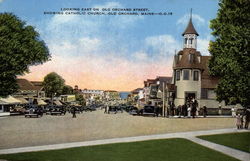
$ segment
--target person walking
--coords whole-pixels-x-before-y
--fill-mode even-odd
[[[188,118],[192,117],[191,116],[191,106],[189,106],[187,110],[188,112]]]
[[[180,104],[177,108],[179,109],[177,109],[178,111],[178,118],[181,118],[182,110],[182,106]]]
[[[196,113],[197,109],[197,101],[195,99],[193,103],[192,102],[191,110],[192,118],[195,118]]]
[[[203,107],[203,117],[205,118],[207,115],[207,108],[205,104]]]
[[[239,113],[236,117],[236,125],[237,129],[241,129],[241,115]]]
[[[73,114],[72,118],[76,118],[76,109],[74,105],[72,109],[72,114]]]
[[[249,124],[250,120],[250,109],[246,109],[244,114],[245,116],[245,124],[244,128],[247,129],[248,129]]]
[[[240,126],[242,130],[244,123],[244,115],[241,115],[240,119],[241,117],[241,125]]]
[[[232,107],[231,109],[232,117],[236,117],[236,111],[235,107]]]
[[[107,113],[108,105],[106,105],[104,110],[104,114]]]
[[[222,109],[221,105],[219,105],[218,110],[218,114],[221,115],[222,115]]]
[[[187,105],[185,103],[182,107],[183,115],[185,118],[187,115]]]

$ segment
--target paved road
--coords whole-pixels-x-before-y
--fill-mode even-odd
[[[65,116],[54,116],[46,115],[41,118],[24,118],[24,116],[17,116],[1,118],[0,121],[0,149],[15,148],[29,146],[35,146],[55,144],[87,141],[107,139],[115,138],[128,137],[147,135],[161,134],[191,131],[209,130],[213,129],[234,128],[235,126],[235,118],[198,118],[194,119],[180,118],[163,118],[135,116],[132,116],[126,113],[109,114],[105,114],[100,110],[93,112],[86,112],[82,114],[77,114],[77,118],[72,118],[72,115],[68,114]]]

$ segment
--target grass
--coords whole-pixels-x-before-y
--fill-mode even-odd
[[[243,151],[248,152],[250,153],[250,132],[243,132],[241,133],[233,133],[227,134],[209,135],[199,136],[197,137],[208,141],[210,141],[219,144],[227,146],[233,148]]]
[[[122,143],[102,145],[83,147],[73,148],[67,149],[46,151],[12,154],[4,155],[0,155],[0,159],[6,159],[12,161],[82,161],[145,161],[204,161],[235,161],[236,159],[213,150],[197,144],[185,139],[175,138],[177,139],[172,139],[154,140],[137,142],[127,143]]]

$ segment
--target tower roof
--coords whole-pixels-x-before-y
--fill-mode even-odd
[[[196,34],[198,37],[199,35],[195,29],[192,22],[192,18],[190,18],[188,25],[182,35],[183,36],[186,34]]]

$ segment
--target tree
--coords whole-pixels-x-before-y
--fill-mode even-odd
[[[0,13],[0,96],[4,97],[11,94],[15,93],[19,87],[16,83],[16,79],[18,75],[22,75],[27,72],[29,72],[29,66],[41,64],[49,60],[50,56],[49,51],[44,42],[40,39],[39,34],[32,26],[26,25],[27,24],[14,15],[10,13]]]
[[[64,86],[65,81],[61,76],[54,72],[53,72],[51,73],[50,73],[44,77],[43,85],[45,90],[45,92],[48,97],[59,96],[62,92],[63,88],[65,85]]]
[[[62,94],[73,94],[73,88],[71,86],[67,85],[65,85],[64,87],[63,85]]]
[[[220,0],[219,4],[220,8],[215,19],[211,20],[210,28],[212,29],[212,34],[215,38],[215,40],[210,42],[209,50],[212,56],[209,63],[210,74],[214,76],[218,76],[220,79],[217,89],[216,88],[217,100],[220,101],[225,100],[225,104],[234,104],[239,103],[245,107],[250,104],[250,57],[249,53],[250,49],[249,41],[250,37],[250,23],[249,19],[250,15],[250,0]]]
[[[80,105],[86,105],[86,100],[82,97],[84,96],[77,93],[76,94],[76,101],[78,101]]]

